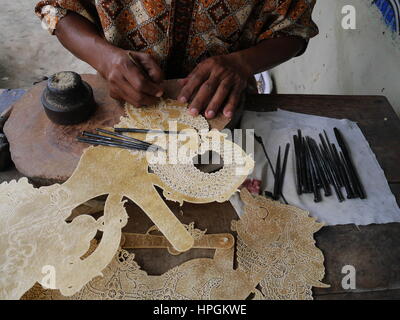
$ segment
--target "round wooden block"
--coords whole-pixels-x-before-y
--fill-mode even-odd
[[[91,85],[97,105],[96,111],[88,121],[77,125],[63,126],[52,123],[46,115],[40,100],[46,82],[39,83],[26,93],[13,107],[11,114],[4,127],[4,131],[9,142],[12,159],[18,171],[40,184],[62,183],[70,177],[78,163],[83,150],[89,146],[76,141],[76,137],[84,130],[91,131],[99,127],[112,126],[119,122],[120,117],[124,115],[124,108],[109,96],[106,82],[98,75],[83,75],[82,79]]]
[[[13,105],[11,114],[4,127],[4,131],[9,141],[12,159],[19,172],[28,177],[34,182],[41,185],[46,185],[65,182],[72,174],[78,163],[83,151],[89,145],[76,141],[76,137],[83,131],[92,131],[100,127],[111,127],[119,122],[120,117],[124,115],[124,108],[120,103],[113,99],[109,95],[106,81],[98,75],[82,75],[82,79],[91,85],[97,106],[96,111],[88,121],[75,125],[64,126],[55,124],[48,119],[41,103],[41,96],[47,82],[39,83],[26,93],[17,103]],[[164,96],[175,99],[181,89],[177,80],[166,80],[163,85],[165,92]],[[209,121],[210,127],[222,130],[230,121],[221,114],[217,117]]]

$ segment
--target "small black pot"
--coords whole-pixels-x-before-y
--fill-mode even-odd
[[[47,86],[44,90],[41,99],[42,104],[49,119],[56,124],[67,125],[77,124],[85,121],[92,115],[96,108],[96,104],[93,97],[93,93],[92,89],[88,83],[82,80],[81,76],[74,72],[60,72],[55,74],[48,79]]]

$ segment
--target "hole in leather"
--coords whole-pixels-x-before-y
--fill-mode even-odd
[[[224,164],[223,160],[219,153],[215,152],[216,151],[209,150],[202,154],[198,155],[193,158],[193,162],[195,167],[202,172],[207,173],[217,172],[223,168]]]

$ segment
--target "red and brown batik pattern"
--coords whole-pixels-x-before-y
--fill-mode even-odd
[[[165,69],[182,69],[184,74],[190,72],[198,62],[207,57],[231,52],[247,48],[265,39],[290,35],[294,35],[309,39],[317,34],[318,30],[311,18],[312,11],[316,0],[96,0],[48,0],[37,3],[36,12],[46,24],[50,32],[54,31],[59,20],[68,11],[73,11],[80,14],[99,26],[103,31],[106,39],[115,45],[127,49],[146,52],[154,56]]]

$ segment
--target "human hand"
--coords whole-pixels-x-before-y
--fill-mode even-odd
[[[102,56],[104,56],[102,66],[100,72],[109,84],[110,95],[113,99],[125,101],[137,107],[155,104],[164,93],[161,84],[164,74],[154,59],[149,54],[125,50],[114,47]],[[130,51],[136,62],[141,64],[147,75],[144,74],[131,60],[128,55]]]
[[[188,77],[180,80],[182,88],[177,99],[183,103],[190,102],[189,109],[189,113],[194,116],[205,110],[205,116],[209,119],[214,118],[219,110],[224,106],[223,113],[227,118],[232,118],[235,109],[239,103],[241,95],[247,85],[248,80],[252,74],[251,70],[239,55],[232,54],[210,57],[198,64]]]

